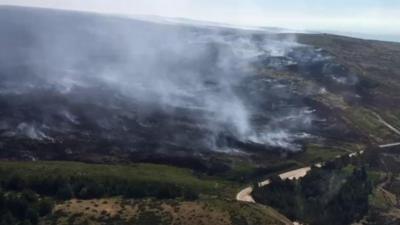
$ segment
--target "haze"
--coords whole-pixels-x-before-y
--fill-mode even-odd
[[[0,4],[30,6],[67,9],[126,15],[152,15],[168,17],[176,17],[246,26],[266,26],[281,27],[305,31],[316,31],[336,33],[366,38],[396,41],[400,41],[400,22],[397,17],[400,13],[400,2],[395,0],[354,0],[350,1],[342,0],[333,1],[317,0],[299,0],[295,1],[283,0],[279,1],[263,0],[249,0],[245,1],[233,0],[222,0],[218,1],[206,0],[137,0],[133,1],[123,0],[108,1],[104,0],[89,0],[85,1],[73,0],[0,0]]]

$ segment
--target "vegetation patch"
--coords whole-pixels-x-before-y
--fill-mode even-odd
[[[267,186],[254,189],[253,196],[256,201],[273,207],[277,209],[285,215],[294,220],[298,220],[310,224],[319,224],[336,225],[349,224],[354,221],[358,221],[364,217],[368,211],[369,205],[369,196],[372,190],[372,184],[365,167],[354,167],[353,171],[350,173],[345,161],[341,160],[338,160],[327,163],[323,168],[315,168],[306,176],[299,180],[282,180],[277,177],[271,178],[271,184]]]
[[[234,201],[218,200],[197,201],[193,202],[172,200],[131,200],[115,198],[109,199],[83,200],[79,202],[72,200],[72,207],[68,206],[71,202],[65,202],[56,206],[55,211],[57,211],[56,216],[46,218],[43,222],[50,223],[51,219],[57,224],[69,224],[67,221],[75,220],[71,224],[81,224],[83,220],[91,224],[107,224],[107,222],[114,224],[157,225],[194,225],[206,225],[210,224],[217,225],[269,225],[292,224],[289,220],[271,208],[259,205],[251,205]],[[113,209],[108,216],[103,216],[104,205],[95,212],[91,210],[98,204],[103,201],[107,201],[107,208]],[[89,208],[88,210],[82,210],[82,205]]]
[[[236,185],[225,181],[205,176],[197,177],[189,170],[166,166],[147,164],[137,164],[128,166],[106,165],[99,165],[69,162],[1,162],[0,169],[1,186],[6,190],[19,191],[26,189],[32,190],[42,195],[52,196],[58,199],[65,200],[73,198],[88,199],[122,195],[127,197],[134,198],[155,197],[160,199],[177,198],[181,198],[190,200],[197,199],[200,194],[210,194],[214,195],[225,191],[229,193]]]

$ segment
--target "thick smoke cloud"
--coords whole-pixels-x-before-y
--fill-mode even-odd
[[[220,28],[196,28],[188,26],[174,26],[81,14],[70,14],[62,12],[42,12],[38,15],[28,10],[25,14],[3,14],[9,23],[3,21],[2,30],[8,33],[2,37],[3,47],[9,50],[9,54],[0,55],[2,68],[27,68],[28,73],[3,80],[1,94],[23,97],[44,90],[56,93],[68,102],[76,102],[87,107],[79,110],[63,105],[42,105],[39,118],[23,121],[23,116],[12,123],[3,121],[3,135],[24,135],[32,139],[56,141],[54,130],[69,132],[75,127],[82,125],[84,119],[90,120],[111,139],[114,131],[129,133],[132,137],[142,129],[160,129],[165,130],[165,126],[171,126],[170,133],[152,141],[173,143],[178,146],[195,145],[202,149],[217,151],[234,151],[232,142],[249,143],[267,147],[278,147],[288,150],[299,150],[298,141],[309,136],[304,131],[312,124],[313,112],[306,107],[293,103],[293,107],[279,107],[279,101],[295,101],[288,86],[278,81],[270,80],[257,75],[257,65],[267,58],[276,58],[285,57],[301,46],[290,38],[279,39],[271,35],[252,32]],[[122,122],[120,117],[132,118],[141,128],[132,128]],[[108,112],[94,112],[90,105],[100,105],[107,108]],[[63,123],[50,119],[54,113],[63,118]],[[162,117],[166,117],[168,121],[162,123],[156,122]],[[124,104],[130,106],[124,109]]]

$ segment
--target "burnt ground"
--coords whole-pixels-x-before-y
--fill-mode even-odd
[[[231,170],[236,162],[254,163],[256,167],[265,168],[285,159],[291,160],[306,152],[311,144],[341,148],[345,147],[351,151],[353,145],[367,145],[396,139],[389,133],[376,132],[379,127],[370,112],[378,112],[395,124],[400,125],[399,115],[400,109],[400,44],[365,40],[322,34],[296,34],[298,41],[304,45],[294,47],[282,56],[260,55],[253,63],[253,71],[233,86],[235,92],[253,112],[250,123],[253,129],[260,130],[267,126],[271,130],[283,129],[295,135],[289,142],[298,148],[294,150],[281,145],[263,144],[239,138],[228,123],[209,119],[216,117],[215,112],[169,104],[160,106],[127,97],[106,83],[89,78],[88,85],[60,88],[42,77],[40,66],[31,61],[19,61],[26,50],[34,40],[29,34],[29,16],[36,16],[37,12],[25,13],[26,19],[16,23],[12,16],[21,17],[20,11],[3,7],[1,16],[11,18],[2,22],[0,29],[8,34],[0,39],[4,50],[0,56],[0,158],[18,160],[68,160],[107,163],[126,162],[147,162],[176,165],[210,173],[221,173]],[[74,15],[51,13],[47,17],[58,18],[52,26],[56,27],[67,21],[86,21],[89,25],[94,19],[87,15]],[[255,43],[270,40],[282,40],[295,34],[284,34],[280,35],[255,33],[250,35]],[[95,55],[96,64],[103,64],[118,58],[111,49],[110,55]],[[217,81],[210,78],[203,81],[207,91],[219,92]],[[203,28],[183,27],[200,33],[215,32],[215,28]],[[86,43],[97,35],[84,33],[80,43]],[[223,29],[222,35],[242,35],[231,29]],[[66,72],[60,68],[52,68],[52,77]],[[204,61],[206,69],[204,73],[211,73],[216,68]],[[100,42],[87,45],[106,51],[102,46],[108,46]],[[211,52],[221,51],[217,45],[207,46]],[[136,26],[160,26],[135,21]],[[129,20],[112,19],[129,27]],[[176,29],[165,24],[165,31]],[[312,115],[310,121],[306,121],[308,113]],[[112,23],[107,20],[106,29]],[[297,137],[305,133],[307,138]],[[46,20],[44,16],[36,20]],[[207,95],[200,91],[197,95]],[[300,113],[304,118],[296,118]],[[194,66],[188,62],[187,67]],[[213,126],[208,125],[213,120]]]

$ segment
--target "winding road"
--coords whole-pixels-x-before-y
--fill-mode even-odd
[[[307,175],[310,170],[311,172],[311,166],[307,166],[309,167],[305,167],[293,170],[288,171],[278,175],[283,180],[290,179],[288,180],[298,179],[303,177]],[[256,202],[252,196],[253,188],[252,186],[248,186],[240,191],[236,196],[236,200],[238,201],[252,203],[256,203]],[[374,112],[374,114],[380,122],[393,132],[399,135],[400,135],[400,130],[399,130],[392,125],[387,122],[378,114]],[[384,149],[382,148],[387,148],[396,146],[400,146],[400,142],[395,142],[397,143],[392,143],[380,145],[378,147]],[[268,185],[271,183],[270,179],[267,179],[263,181],[258,183],[258,187],[263,187]],[[348,156],[353,157],[364,154],[364,153],[363,149],[362,151],[350,153]],[[322,167],[324,163],[323,161],[322,163],[318,163],[313,166],[317,167]],[[336,156],[339,157],[341,156]]]
[[[303,177],[307,175],[311,170],[311,166],[307,166],[309,167],[305,167],[293,170],[288,171],[278,175],[283,180],[289,179],[290,180],[298,179]],[[253,187],[249,186],[241,190],[236,196],[236,200],[244,202],[256,203],[252,196]],[[258,187],[263,187],[268,185],[272,182],[268,179],[258,183]],[[353,157],[357,155],[365,153],[363,152],[365,151],[361,151],[357,153],[352,153],[348,155],[351,157]],[[316,167],[322,167],[324,163],[318,163],[313,165]]]

